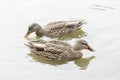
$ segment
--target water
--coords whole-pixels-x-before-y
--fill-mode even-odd
[[[5,1],[0,1],[0,23],[1,21],[0,28],[0,37],[1,35],[0,44],[0,78],[2,80],[33,80],[37,79],[46,80],[81,80],[79,79],[86,80],[118,80],[120,79],[119,74],[120,76],[120,63],[119,65],[120,59],[120,37],[119,33],[120,29],[119,24],[120,26],[120,5],[120,1],[118,0],[71,0],[67,1],[63,0],[46,0],[42,1],[38,0],[18,0],[20,1],[12,0],[3,0]],[[83,51],[84,55],[82,59],[79,59],[75,61],[65,62],[57,62],[45,61],[36,56],[32,55],[28,49],[24,44],[27,41],[23,38],[27,30],[28,25],[34,22],[36,22],[42,25],[43,26],[49,22],[59,20],[65,20],[68,19],[84,19],[88,24],[84,25],[82,29],[83,31],[87,32],[87,36],[84,36],[83,39],[87,40],[92,47],[97,51],[94,53],[87,51]]]

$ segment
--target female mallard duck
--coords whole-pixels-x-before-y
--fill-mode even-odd
[[[60,21],[52,22],[48,24],[44,27],[44,30],[39,24],[35,23],[31,24],[28,28],[28,32],[26,33],[25,38],[29,37],[27,36],[29,35],[33,32],[35,32],[37,36],[42,37],[44,35],[50,37],[60,37],[75,31],[81,29],[81,24],[82,26],[85,22],[82,20],[80,21]]]
[[[96,50],[94,50],[88,45],[87,41],[83,40],[77,40],[73,46],[72,46],[69,44],[65,42],[57,41],[48,42],[44,44],[31,42],[28,42],[28,44],[25,44],[29,47],[30,47],[31,52],[34,53],[34,54],[42,57],[49,60],[72,60],[77,59],[81,57],[82,57],[82,53],[80,51],[84,49],[85,49],[89,50],[93,52]]]

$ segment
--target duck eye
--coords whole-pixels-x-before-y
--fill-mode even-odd
[[[86,43],[82,43],[84,45],[88,45]]]

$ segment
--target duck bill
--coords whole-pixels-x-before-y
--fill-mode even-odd
[[[83,22],[83,24],[87,24],[87,22]]]
[[[82,19],[82,24],[87,24],[87,22],[86,22],[83,20]]]
[[[88,46],[88,50],[93,51],[91,52],[95,52],[95,50],[93,48],[89,47]]]
[[[25,38],[26,38],[32,33],[28,31],[24,37]]]

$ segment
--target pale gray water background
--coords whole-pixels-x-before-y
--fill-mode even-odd
[[[0,0],[0,37],[1,35],[0,44],[0,80],[53,80],[120,80],[120,1],[118,0],[42,0],[9,0]],[[54,63],[49,64],[38,61],[31,56],[29,56],[29,52],[28,48],[23,44],[27,41],[23,38],[27,30],[28,25],[34,22],[36,22],[42,25],[44,25],[52,21],[60,20],[73,19],[83,19],[89,23],[83,26],[83,30],[88,33],[87,36],[83,37],[83,39],[87,40],[92,47],[97,51],[94,53],[87,51],[83,51],[84,55],[83,57],[86,59],[86,57],[90,58],[95,56],[96,57],[90,60],[84,61],[84,59],[76,61],[71,61],[63,64],[55,65]],[[73,41],[74,43],[74,38]]]

